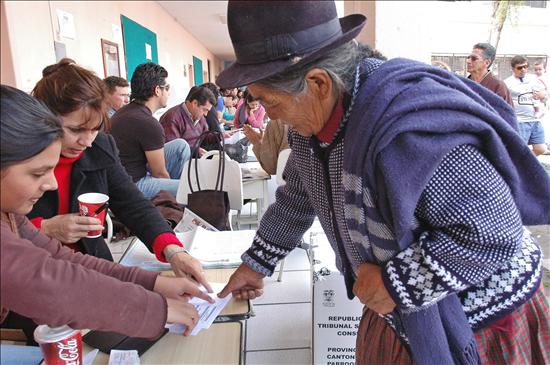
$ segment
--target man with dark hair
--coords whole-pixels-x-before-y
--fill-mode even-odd
[[[184,102],[171,108],[162,115],[160,122],[164,130],[165,138],[165,143],[178,138],[186,140],[191,149],[191,155],[195,157],[200,157],[207,151],[199,146],[199,139],[201,134],[209,130],[205,117],[211,109],[212,105],[216,105],[216,97],[207,87],[201,86],[196,86],[191,89]]]
[[[212,103],[212,107],[205,117],[208,127],[210,132],[217,132],[222,134],[223,138],[230,138],[236,131],[226,131],[221,127],[220,123],[223,115],[224,103],[224,99],[220,92],[219,88],[213,83],[209,82],[200,85],[209,89],[214,95],[217,101],[217,105]],[[200,146],[207,151],[219,148],[219,143],[217,139],[210,137]]]
[[[533,88],[537,81],[536,76],[528,73],[529,64],[526,57],[519,55],[515,55],[511,60],[511,65],[513,74],[504,81],[510,91],[512,98],[517,119],[519,126],[519,133],[523,139],[527,144],[532,146],[532,150],[535,155],[539,155],[545,153],[546,149],[544,131],[541,121],[536,117],[535,100],[544,100],[544,93]]]
[[[149,62],[138,66],[135,70],[131,79],[132,90],[131,97],[131,103],[121,108],[112,118],[112,134],[118,146],[120,159],[127,172],[146,197],[150,198],[161,190],[167,190],[175,196],[177,191],[184,162],[190,159],[190,147],[184,139],[175,139],[165,144],[163,128],[153,116],[156,111],[167,106],[170,85],[167,80],[168,73],[162,66]]]
[[[213,116],[217,119],[216,124],[218,127],[223,115],[224,103],[224,99],[222,91],[218,87],[218,86],[211,82],[208,82],[201,85],[208,88],[214,95],[216,97],[217,103],[213,109],[213,112],[208,114],[206,118],[209,126],[210,130],[217,130],[213,124],[214,120]]]
[[[110,76],[104,79],[108,92],[107,97],[107,104],[109,105],[108,116],[111,117],[115,114],[116,111],[129,103],[129,84],[126,79],[116,76]]]
[[[491,45],[487,43],[478,43],[473,46],[471,54],[467,58],[466,62],[467,66],[467,70],[470,74],[468,78],[479,83],[483,86],[500,96],[509,104],[513,106],[511,95],[505,83],[494,76],[490,70],[490,67],[495,59],[496,49]]]

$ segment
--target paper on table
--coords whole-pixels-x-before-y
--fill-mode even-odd
[[[176,232],[178,239],[185,244],[191,255],[200,260],[206,268],[225,266],[238,266],[241,262],[240,255],[249,248],[255,233],[253,230],[213,232],[205,229],[201,225],[196,225],[192,231]],[[170,264],[158,261],[155,255],[149,251],[143,242],[135,238],[123,256],[119,263],[125,266],[139,267],[146,270],[152,270],[156,271],[171,270]],[[198,217],[191,212],[190,219],[194,220],[193,216]],[[189,223],[194,226],[197,223]]]
[[[251,180],[264,180],[270,178],[270,175],[262,169],[260,165],[255,163],[248,163],[244,164],[241,164],[241,169],[243,178],[243,182]]]
[[[255,234],[255,230],[228,231],[210,232],[198,226],[193,241],[189,250],[190,254],[201,262],[204,267],[227,266],[238,266],[242,261],[240,257],[250,246]]]
[[[234,144],[238,142],[240,140],[245,137],[244,132],[240,131],[236,131],[231,137],[227,138],[224,139],[224,143],[227,144]]]
[[[203,329],[208,329],[212,324],[218,315],[232,298],[231,294],[230,294],[224,298],[219,298],[215,295],[210,294],[211,297],[214,298],[215,302],[211,304],[206,301],[195,297],[191,299],[189,303],[194,305],[199,315],[198,323],[190,334],[191,336],[195,336]],[[181,324],[167,324],[166,327],[171,333],[181,334],[186,330],[186,326]],[[226,284],[220,283],[210,283],[213,289],[214,293],[220,292]]]
[[[139,355],[137,350],[119,350],[111,349],[109,359],[108,365],[139,365],[140,363]]]
[[[136,238],[134,242],[131,243],[131,245],[125,253],[119,263],[125,266],[135,266],[147,270],[161,271],[164,270],[170,270],[171,268],[170,264],[158,261],[154,254],[150,252],[143,242]]]

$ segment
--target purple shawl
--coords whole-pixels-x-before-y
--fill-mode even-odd
[[[379,216],[393,231],[396,240],[387,242],[387,249],[402,251],[414,243],[411,224],[420,195],[443,158],[454,147],[464,144],[472,144],[480,150],[499,172],[510,188],[525,225],[550,224],[550,179],[530,150],[517,133],[517,122],[513,110],[502,98],[474,82],[426,64],[404,59],[394,59],[383,64],[368,77],[364,76],[346,129],[344,171],[360,178],[372,192]],[[428,308],[421,308],[416,312],[395,311],[409,340],[414,359],[419,364],[453,363],[458,364],[476,364],[480,362],[473,334],[456,294],[451,294]],[[357,201],[345,201],[362,207],[361,195],[347,195],[346,200],[351,196]]]

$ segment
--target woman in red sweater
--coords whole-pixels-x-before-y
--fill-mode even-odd
[[[187,254],[182,244],[175,235],[170,226],[157,210],[142,194],[128,176],[118,157],[118,150],[112,137],[101,132],[107,119],[106,89],[102,80],[92,72],[77,65],[71,59],[63,59],[59,63],[46,67],[43,71],[43,77],[36,85],[32,94],[62,119],[65,133],[63,138],[60,161],[54,170],[59,186],[58,190],[46,192],[28,215],[29,220],[43,233],[78,251],[105,259],[112,260],[110,251],[102,237],[96,238],[86,238],[88,231],[102,229],[97,219],[79,216],[77,198],[80,194],[93,192],[109,195],[109,207],[118,219],[126,226],[162,261],[169,261],[178,277],[189,274],[210,290],[210,286],[205,278],[199,261]]]
[[[0,324],[14,312],[33,319],[36,323],[54,326],[68,325],[74,329],[86,328],[117,332],[136,337],[155,338],[162,334],[166,321],[186,324],[188,334],[197,323],[198,315],[194,307],[187,302],[187,298],[194,296],[211,301],[190,279],[162,277],[156,272],[126,267],[104,260],[74,252],[57,241],[40,233],[25,216],[44,193],[57,188],[54,171],[60,155],[64,133],[60,120],[35,99],[20,90],[2,85],[0,97],[1,107],[0,179],[1,187],[1,259]]]

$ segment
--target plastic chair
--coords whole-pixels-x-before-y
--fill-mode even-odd
[[[210,150],[212,151],[208,151],[201,156],[200,159],[209,159],[209,157],[213,157],[210,159],[215,159],[219,158],[219,151],[217,150]],[[226,160],[232,160],[227,154],[223,155],[225,156]]]
[[[286,183],[284,180],[283,173],[287,162],[290,155],[291,149],[284,149],[279,153],[277,162],[276,173],[276,181],[278,186],[282,186]]]
[[[230,209],[235,210],[241,210],[243,203],[242,174],[239,164],[235,161],[231,160],[226,157],[224,179],[222,189],[228,193]],[[203,156],[198,161],[198,174],[202,189],[214,189],[219,166],[216,156],[219,156],[217,151],[210,151],[215,158],[209,159]],[[187,172],[188,174],[188,164],[192,162],[191,167],[191,183],[195,191],[198,189],[195,172],[195,163],[192,159],[184,164],[176,196],[176,201],[181,204],[187,204],[188,194],[191,192],[188,183]]]

